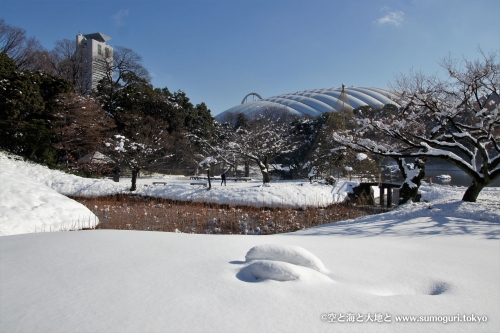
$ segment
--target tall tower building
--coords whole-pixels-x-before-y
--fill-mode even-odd
[[[76,37],[77,52],[79,52],[81,56],[83,64],[83,79],[85,87],[85,90],[89,92],[97,87],[99,81],[105,77],[106,73],[113,61],[113,48],[105,43],[112,38],[101,33],[83,34],[79,33]]]

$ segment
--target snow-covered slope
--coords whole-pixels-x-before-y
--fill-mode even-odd
[[[98,219],[91,211],[81,204],[60,194],[48,187],[10,169],[3,169],[0,173],[0,236],[7,235],[27,233],[56,230],[81,229],[87,227],[93,227],[98,223]]]
[[[35,181],[43,184],[63,195],[82,196],[89,196],[115,194],[125,190],[130,186],[129,184],[115,183],[110,180],[84,178],[69,174],[56,170],[52,170],[44,166],[23,160],[17,156],[0,152],[0,172],[3,173],[9,170],[18,174],[23,175]],[[16,178],[8,178],[13,181]]]

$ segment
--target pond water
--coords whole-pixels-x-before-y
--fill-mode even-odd
[[[470,177],[466,173],[462,171],[457,168],[442,168],[435,166],[427,166],[425,172],[426,176],[424,181],[430,183],[446,185],[463,186],[467,187],[471,185],[472,181]],[[403,182],[401,178],[392,175],[392,182],[397,183]],[[488,186],[491,187],[500,187],[500,178]],[[451,176],[451,179],[445,180],[436,177],[440,175],[447,175]],[[387,176],[387,172],[384,176],[384,181],[391,182],[391,177]]]
[[[426,177],[425,181],[430,182],[429,178],[432,178],[432,183],[444,184],[445,185],[470,186],[472,182],[472,180],[467,174],[460,170],[444,170],[426,169]],[[451,180],[442,180],[435,177],[442,174],[451,175]],[[500,179],[497,179],[497,180],[488,186],[494,187],[500,187]]]

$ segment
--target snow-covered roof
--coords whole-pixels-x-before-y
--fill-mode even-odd
[[[250,117],[258,111],[268,107],[279,107],[287,109],[291,113],[298,116],[310,116],[315,117],[325,112],[340,111],[336,109],[339,102],[339,97],[342,91],[341,87],[337,88],[330,88],[309,90],[285,94],[238,105],[227,110],[214,117],[218,120],[223,118],[226,113],[242,113]],[[394,96],[391,90],[382,88],[348,87],[345,91],[349,104],[353,108],[368,105],[376,107],[381,107],[387,104],[393,104],[398,105],[394,100]]]
[[[99,152],[93,152],[95,153],[88,154],[84,156],[78,160],[78,163],[90,163],[90,162],[99,164],[104,163],[109,163],[113,162],[113,160],[107,156]]]

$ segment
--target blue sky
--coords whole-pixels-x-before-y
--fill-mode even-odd
[[[26,29],[28,36],[35,36],[48,50],[52,49],[56,40],[73,39],[78,32],[86,33],[101,32],[111,37],[109,44],[131,48],[143,57],[144,65],[153,76],[152,83],[155,87],[168,87],[170,91],[183,90],[195,105],[204,101],[215,115],[240,103],[247,93],[256,92],[265,98],[285,93],[318,88],[339,87],[343,83],[349,86],[388,87],[398,73],[407,73],[413,68],[430,74],[439,71],[438,61],[450,53],[454,57],[478,58],[477,45],[487,52],[500,49],[500,6],[496,0],[398,0],[308,0],[236,0],[132,1],[104,0],[96,1],[0,0],[0,16],[8,24]]]

